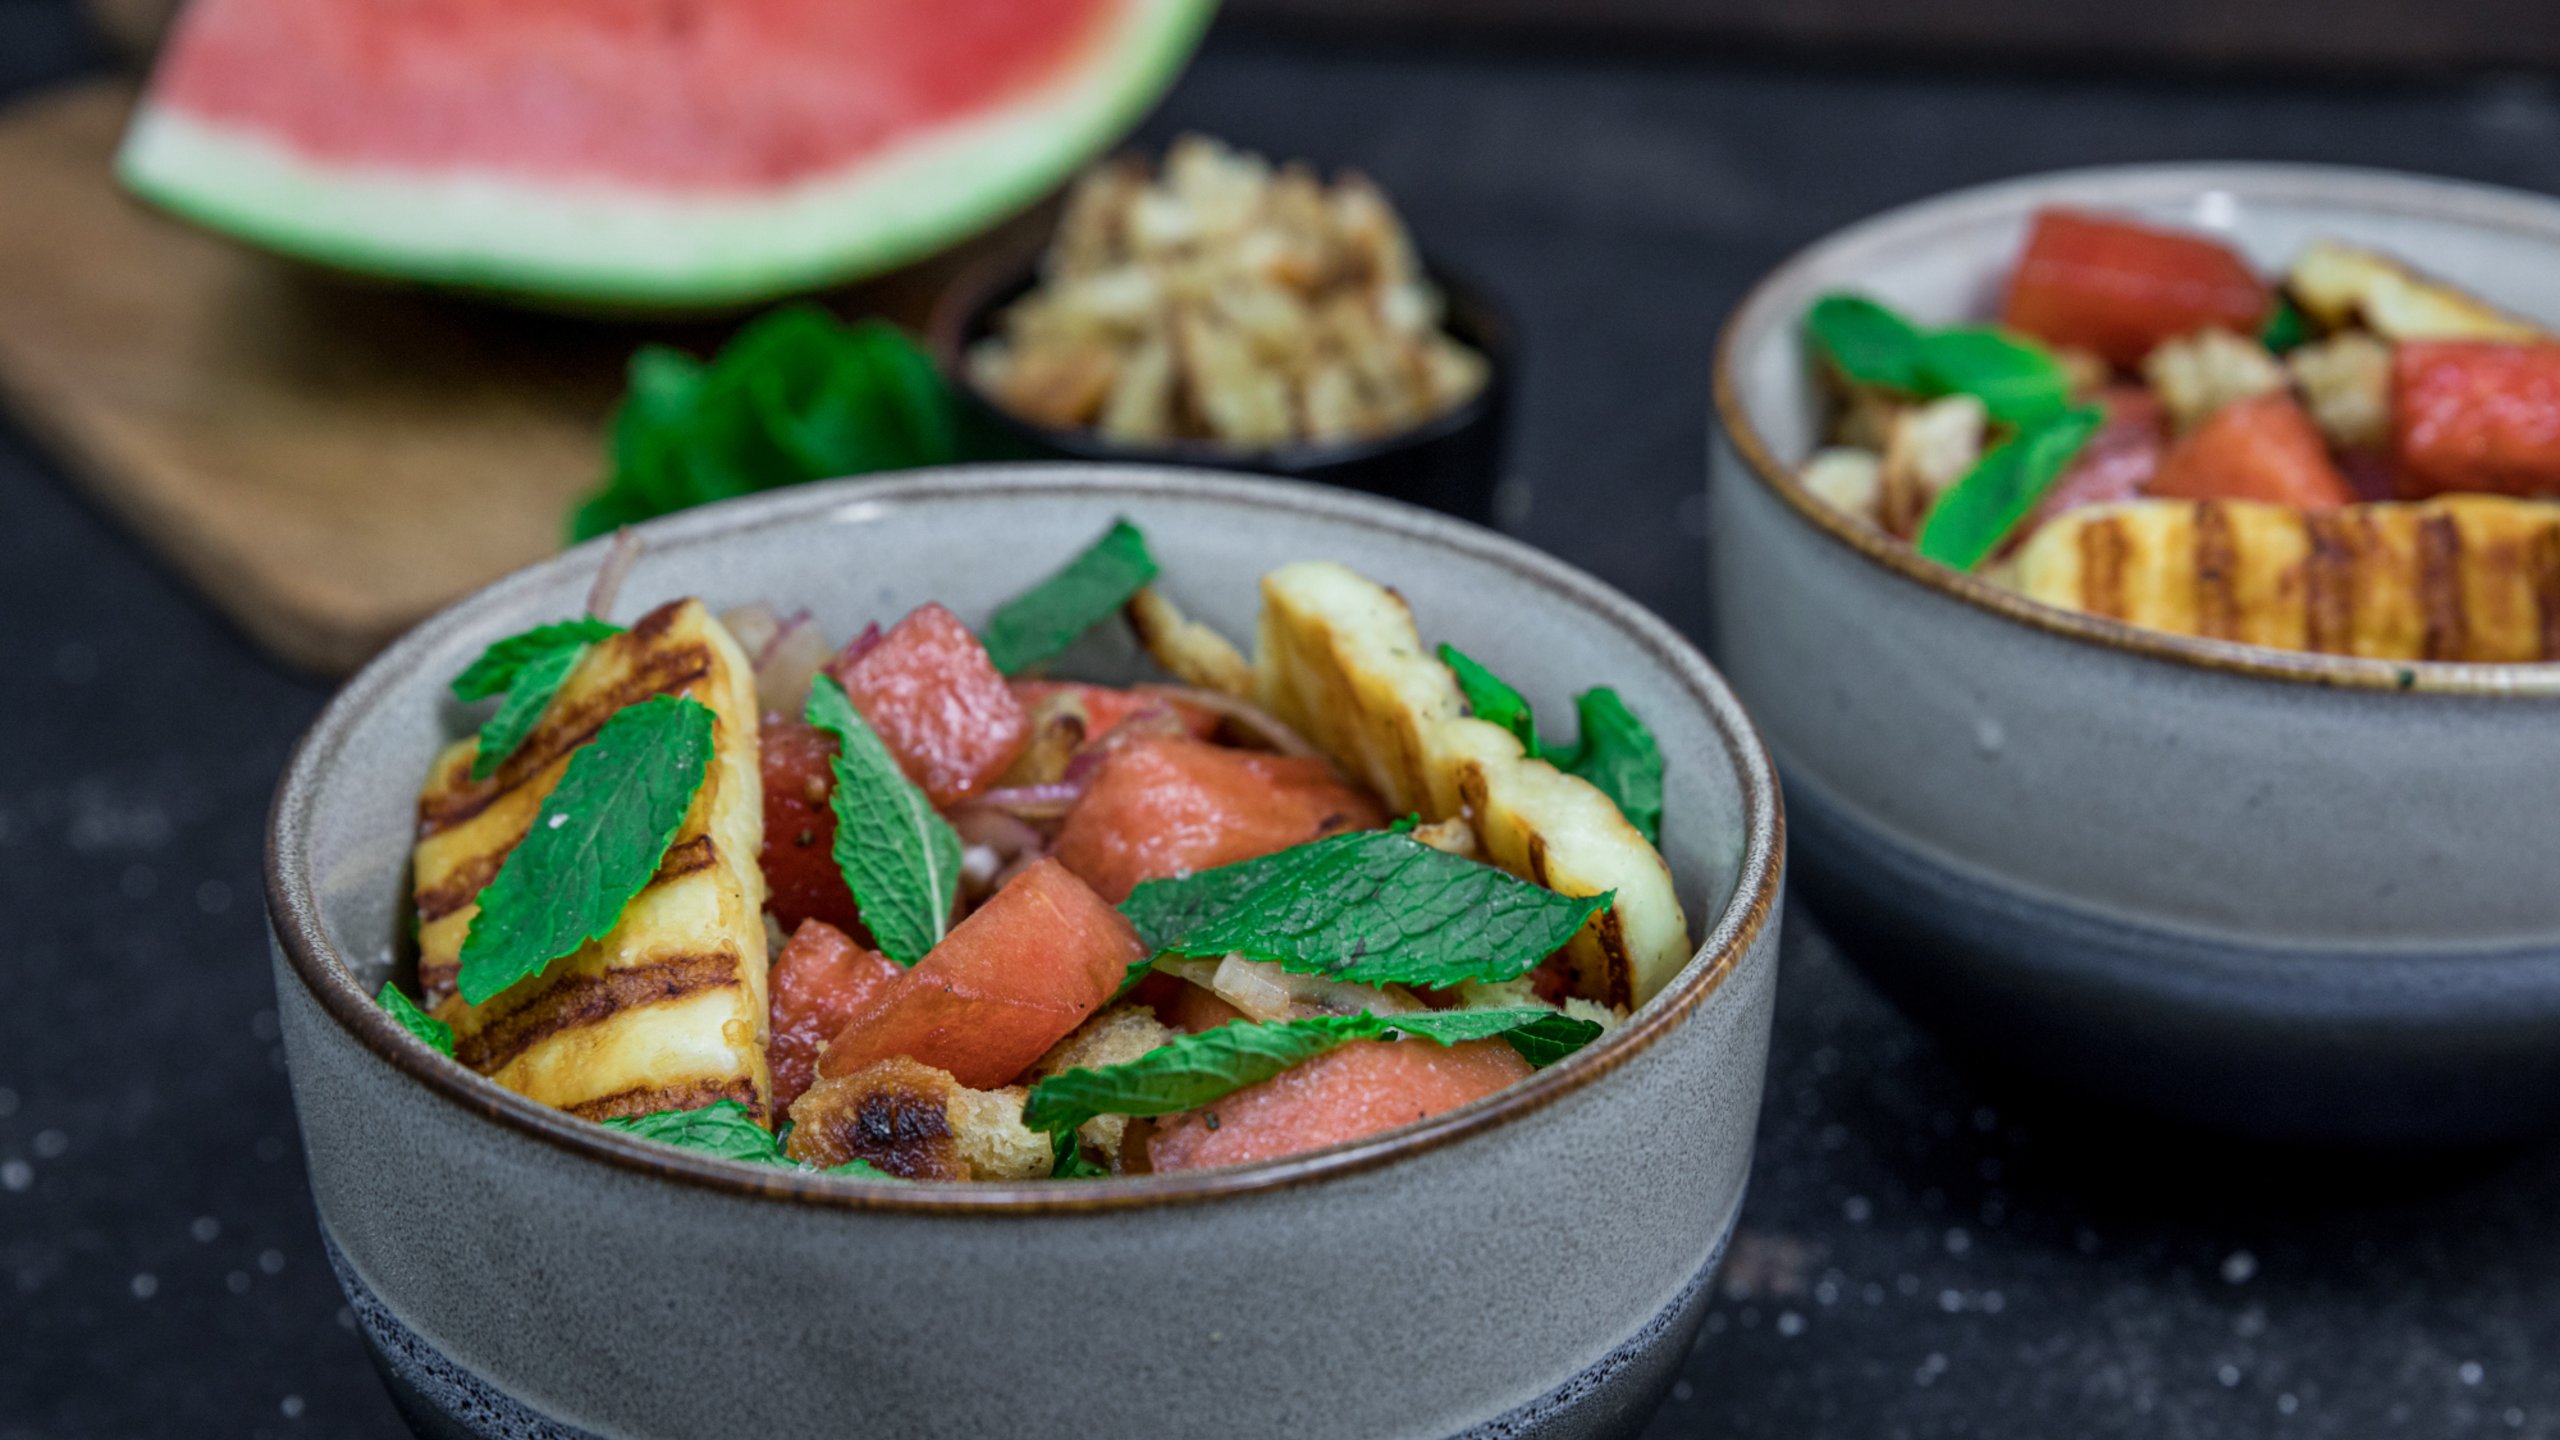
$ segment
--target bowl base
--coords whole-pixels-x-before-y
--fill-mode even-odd
[[[2560,952],[2339,950],[2260,946],[2146,925],[2008,888],[1914,851],[1789,772],[1784,778],[1796,892],[1844,955],[1901,1010],[1985,1066],[2140,1115],[2253,1140],[2302,1145],[2454,1148],[2504,1143],[2560,1128]]]
[[[1450,1440],[1634,1440],[1657,1410],[1690,1352],[1711,1299],[1712,1284],[1740,1214],[1739,1200],[1704,1263],[1670,1304],[1594,1363],[1543,1396],[1453,1436]],[[368,1353],[398,1413],[419,1440],[602,1440],[593,1432],[553,1418],[471,1372],[403,1323],[357,1274],[323,1227],[323,1248],[358,1323]]]

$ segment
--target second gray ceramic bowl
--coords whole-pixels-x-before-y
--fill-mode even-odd
[[[1575,688],[1613,683],[1658,732],[1668,761],[1664,847],[1702,947],[1665,992],[1605,1039],[1507,1091],[1406,1129],[1281,1161],[1197,1174],[1034,1185],[924,1186],[800,1176],[653,1146],[527,1103],[409,1040],[368,998],[391,964],[420,774],[454,724],[440,690],[492,638],[577,610],[602,551],[591,544],[506,579],[417,629],[349,683],[291,761],[274,809],[268,881],[284,1037],[324,1238],[396,1399],[426,1435],[487,1437],[887,1434],[920,1437],[1596,1437],[1634,1434],[1686,1354],[1742,1195],[1758,1114],[1778,942],[1782,828],[1775,782],[1748,724],[1718,678],[1674,632],[1611,590],[1514,542],[1406,507],[1295,484],[1158,471],[1044,466],[916,474],[781,492],[652,523],[623,610],[675,595],[807,605],[838,636],[932,598],[977,617],[1125,514],[1146,528],[1178,603],[1231,635],[1251,635],[1260,572],[1294,558],[1334,558],[1400,588],[1430,633],[1484,657],[1557,712]]]
[[[2527,314],[2560,321],[2560,203],[2509,192],[2360,170],[2234,165],[2100,170],[2031,177],[1911,205],[1818,242],[1771,274],[1729,320],[1719,352],[1709,540],[1715,613],[1710,649],[1762,726],[1785,777],[1804,894],[1886,992],[1979,1056],[2111,1103],[2257,1136],[2313,1142],[2465,1143],[2515,1136],[2560,1122],[2560,665],[2405,664],[2297,654],[2162,634],[2030,603],[1975,577],[1946,570],[1811,498],[1791,470],[1819,440],[1820,410],[1800,338],[1804,311],[1825,290],[1861,290],[1935,323],[1988,314],[2033,210],[2060,203],[2223,232],[2265,270],[2277,270],[2313,238],[2334,237],[2382,248]]]

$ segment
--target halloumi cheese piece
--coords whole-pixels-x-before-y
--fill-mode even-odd
[[[1392,813],[1418,812],[1427,823],[1462,817],[1470,822],[1488,860],[1515,875],[1571,896],[1616,891],[1616,901],[1579,931],[1564,952],[1578,994],[1624,1010],[1652,998],[1694,951],[1669,870],[1658,852],[1600,790],[1540,759],[1530,759],[1507,730],[1470,718],[1454,679],[1421,638],[1403,598],[1337,563],[1305,561],[1265,576],[1255,667],[1258,701],[1384,799]]]
[[[2520,662],[2560,659],[2560,502],[2454,495],[2418,503],[2367,503],[2318,512],[2258,503],[2150,499],[2089,506],[2067,512],[2039,529],[1996,576],[2034,600],[2161,630],[2284,648],[2397,660]]]
[[[2500,310],[2454,285],[2422,275],[2386,255],[2332,241],[2314,243],[2293,265],[2285,286],[2305,311],[2333,330],[2359,322],[2387,340],[2530,340],[2548,338],[2542,327]]]
[[[455,1027],[457,1059],[536,1101],[594,1119],[694,1108],[732,1098],[769,1122],[767,933],[761,916],[766,890],[757,859],[763,828],[753,667],[728,633],[697,600],[665,604],[589,651],[522,746],[485,782],[469,776],[476,741],[465,738],[438,755],[421,796],[414,866],[422,987],[432,1012]],[[476,1007],[456,994],[461,946],[478,911],[477,898],[525,832],[574,753],[621,707],[657,694],[687,695],[710,708],[715,718],[713,760],[656,877],[630,902],[612,931]]]

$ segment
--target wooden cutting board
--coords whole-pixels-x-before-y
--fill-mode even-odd
[[[350,670],[414,622],[491,579],[558,549],[569,504],[599,480],[601,432],[632,348],[653,339],[704,352],[724,338],[725,325],[604,321],[527,313],[448,294],[348,280],[260,254],[146,209],[114,186],[109,165],[133,92],[123,82],[98,82],[43,95],[0,115],[0,394],[30,430],[59,450],[78,479],[268,649],[293,664],[334,675]],[[961,252],[826,300],[843,313],[878,312],[916,325],[951,271],[995,249],[1032,244],[1044,222],[1028,215]]]

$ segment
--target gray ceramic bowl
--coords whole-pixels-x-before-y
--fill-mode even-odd
[[[798,1176],[646,1145],[522,1101],[409,1041],[367,998],[392,960],[418,776],[454,723],[440,687],[491,638],[575,610],[602,553],[592,544],[508,578],[418,628],[348,684],[300,746],[275,801],[268,880],[284,1036],[324,1237],[396,1398],[427,1435],[676,1437],[874,1432],[907,1436],[1593,1436],[1633,1434],[1686,1352],[1745,1183],[1762,1082],[1779,927],[1781,820],[1774,779],[1740,710],[1702,659],[1662,623],[1603,586],[1516,543],[1425,512],[1305,485],[1161,471],[1057,465],[928,473],[786,491],[653,523],[622,608],[684,592],[724,605],[768,597],[809,605],[837,635],[931,597],[977,616],[1124,513],[1145,526],[1181,604],[1231,634],[1250,634],[1259,573],[1291,558],[1332,557],[1397,585],[1425,621],[1559,710],[1572,688],[1613,682],[1658,732],[1669,760],[1665,847],[1702,948],[1667,990],[1606,1039],[1506,1092],[1403,1130],[1282,1161],[1201,1174],[1023,1186],[906,1186]]]
[[[1729,320],[1718,355],[1709,541],[1715,612],[1709,648],[1761,725],[1785,778],[1804,893],[1888,993],[1982,1057],[2123,1105],[2261,1136],[2311,1141],[2464,1142],[2518,1135],[2560,1118],[2560,665],[2403,664],[2295,654],[2155,633],[2045,607],[1936,565],[1813,500],[1791,474],[1818,439],[1819,407],[1801,346],[1800,317],[1820,292],[1856,288],[1931,320],[1988,314],[2032,210],[2058,202],[2220,230],[2270,270],[2318,236],[2382,247],[2528,314],[2560,321],[2560,203],[2524,195],[2396,175],[2293,165],[2115,168],[2033,177],[1937,198],[1855,226],[1805,249],[1764,280]]]

